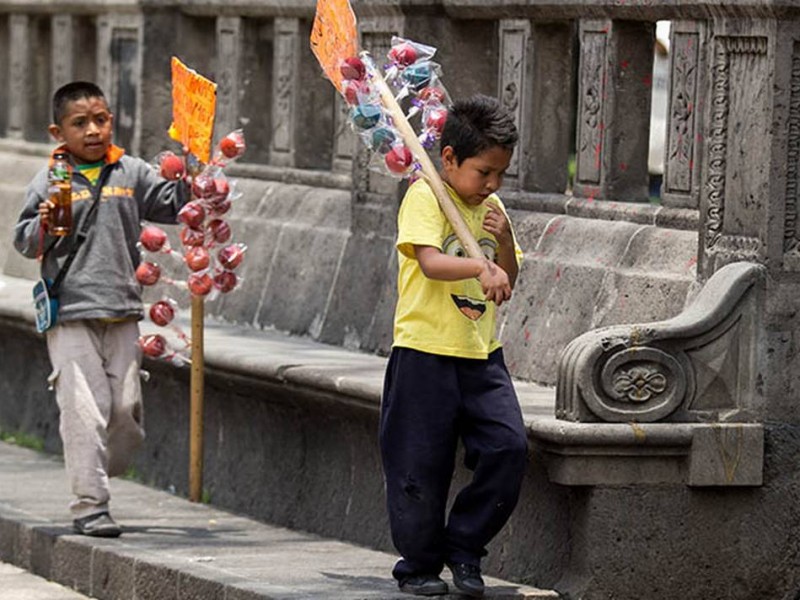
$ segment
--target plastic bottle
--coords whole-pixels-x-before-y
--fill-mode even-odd
[[[50,201],[53,205],[48,218],[48,232],[55,236],[64,236],[69,235],[72,229],[71,178],[71,170],[67,154],[63,152],[53,154],[53,159],[48,174],[48,188]]]

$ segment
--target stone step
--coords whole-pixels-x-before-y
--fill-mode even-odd
[[[124,535],[117,539],[96,539],[73,534],[66,505],[70,498],[63,464],[60,458],[0,442],[0,559],[95,598],[113,600],[238,600],[322,598],[344,600],[400,599],[410,597],[399,593],[390,575],[396,556],[346,543],[255,521],[127,480],[112,479],[112,513],[123,527]],[[558,599],[557,593],[487,577],[487,599]]]

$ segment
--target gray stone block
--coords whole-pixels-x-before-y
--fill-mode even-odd
[[[91,566],[92,562],[92,545],[86,541],[75,537],[60,537],[54,544],[52,554],[51,575],[53,579],[83,594],[91,594],[92,576]]]
[[[91,593],[93,597],[102,600],[133,600],[137,597],[134,585],[135,559],[98,548],[95,548],[92,554],[91,583]]]

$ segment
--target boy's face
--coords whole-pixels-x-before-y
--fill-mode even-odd
[[[59,143],[64,143],[77,163],[94,163],[103,160],[111,143],[113,118],[104,99],[96,97],[78,99],[68,103],[66,111],[60,123],[50,125],[49,132]]]
[[[465,203],[472,206],[477,206],[484,202],[489,195],[495,192],[501,187],[504,175],[509,166],[513,150],[498,146],[493,146],[472,157],[465,159],[459,165],[452,147],[447,145],[441,151],[444,179],[458,194]]]

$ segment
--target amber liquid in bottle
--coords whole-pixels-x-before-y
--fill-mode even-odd
[[[49,199],[53,206],[50,211],[48,218],[48,232],[54,236],[65,236],[71,234],[73,221],[72,216],[71,187],[71,171],[66,155],[60,153],[55,155],[48,175],[49,185]]]

